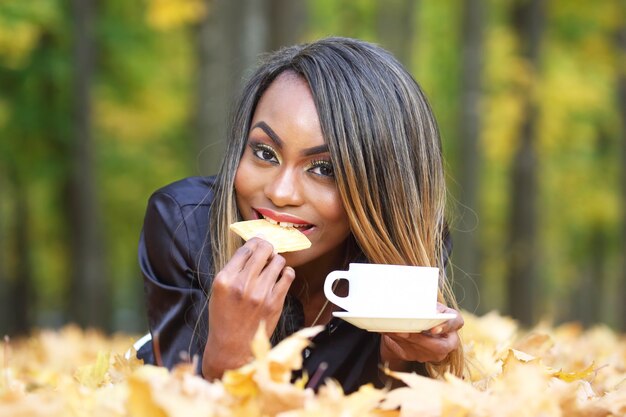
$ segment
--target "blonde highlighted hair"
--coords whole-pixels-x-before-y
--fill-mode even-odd
[[[376,263],[434,266],[440,269],[440,302],[458,308],[445,273],[447,232],[445,219],[446,189],[439,133],[432,111],[421,89],[414,79],[390,53],[372,43],[346,38],[327,38],[315,42],[282,49],[267,56],[250,78],[234,108],[225,158],[220,170],[214,205],[211,212],[211,236],[214,271],[219,271],[243,242],[228,231],[229,224],[240,219],[234,196],[234,177],[245,146],[252,117],[260,97],[277,76],[287,71],[297,74],[308,83],[315,103],[324,137],[328,145],[334,169],[337,187],[349,218],[352,234],[350,256],[347,262],[365,259],[369,262]],[[427,369],[433,377],[447,371],[461,376],[464,366],[462,347],[438,364],[428,364]],[[286,308],[274,336],[279,339],[292,332],[291,312]]]

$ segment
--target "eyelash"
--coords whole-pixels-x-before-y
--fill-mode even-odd
[[[275,150],[270,146],[266,144],[262,143],[253,143],[255,142],[249,144],[250,148],[252,151],[253,155],[261,161],[276,164],[280,163]],[[320,177],[325,178],[334,178],[334,175],[332,163],[329,160],[320,159],[311,161],[307,170]],[[317,168],[326,168],[330,170],[331,174],[324,174],[315,172],[311,172]],[[263,158],[258,152],[269,152],[272,156],[268,159]]]
[[[334,178],[334,173],[332,164],[329,160],[325,160],[319,159],[321,160],[316,160],[312,161],[309,168],[307,169],[310,171],[316,168],[325,168],[329,169],[331,173],[327,175],[326,174],[316,173],[313,174],[323,177],[330,178]]]
[[[277,156],[275,150],[271,146],[261,143],[250,143],[250,147],[254,156],[260,160],[266,162],[274,163],[275,164],[280,162]],[[269,159],[262,158],[259,154],[259,152],[268,152],[273,156]],[[273,158],[277,161],[272,161]]]

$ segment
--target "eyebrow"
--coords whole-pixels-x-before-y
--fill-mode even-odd
[[[254,130],[255,128],[259,128],[264,131],[273,142],[280,148],[284,147],[284,142],[273,129],[267,125],[264,121],[260,121],[253,125],[251,130]],[[310,156],[330,151],[329,150],[327,144],[321,145],[305,149],[300,153],[304,156]]]
[[[304,156],[310,156],[327,152],[329,152],[328,146],[326,144],[322,144],[324,145],[321,145],[306,149],[300,153]]]
[[[259,128],[264,131],[277,146],[281,148],[283,147],[284,143],[281,139],[265,122],[261,121],[259,122],[258,122],[254,125],[253,126],[251,130],[253,130],[258,127]]]

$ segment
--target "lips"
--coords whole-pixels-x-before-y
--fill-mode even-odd
[[[304,220],[298,217],[285,213],[279,213],[274,211],[270,209],[262,208],[255,208],[254,210],[259,217],[259,218],[263,218],[273,224],[277,224],[283,227],[291,227],[295,228],[303,233],[310,231],[315,225],[308,223]]]

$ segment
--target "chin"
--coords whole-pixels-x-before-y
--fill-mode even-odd
[[[304,250],[292,252],[286,252],[280,254],[286,259],[286,265],[295,268],[299,267],[308,263],[315,259],[311,252],[310,253],[310,248]]]
[[[328,271],[336,269],[342,268],[346,258],[346,245],[348,240],[347,237],[334,246],[316,239],[312,240],[312,246],[306,249],[300,251],[280,253],[286,259],[286,265],[297,269],[299,268],[309,270],[314,276],[318,272],[325,275]]]

